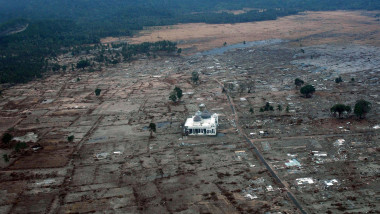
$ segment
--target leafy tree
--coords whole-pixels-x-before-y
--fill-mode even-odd
[[[338,118],[341,118],[341,114],[344,112],[350,113],[351,111],[351,107],[349,105],[339,104],[335,104],[330,110],[331,112],[335,114],[338,113]]]
[[[355,105],[354,110],[354,114],[360,118],[360,119],[364,118],[367,113],[371,110],[371,103],[363,99],[359,100],[358,100]]]
[[[306,98],[310,98],[311,96],[315,91],[315,87],[311,85],[307,85],[305,86],[300,89],[300,93],[304,95],[305,95]]]
[[[182,52],[182,48],[178,48],[177,50],[177,54],[181,54]]]
[[[55,71],[53,72],[58,71],[62,68],[61,67],[59,64],[55,63],[54,63],[52,67],[52,71]]]
[[[183,96],[183,92],[181,88],[180,90],[180,88],[176,86],[174,89],[175,92],[178,99],[179,101]]]
[[[290,109],[289,105],[287,105],[286,110],[286,111],[288,114]]]
[[[154,123],[150,123],[148,127],[150,132],[150,138],[153,138],[153,132],[156,132],[156,124]]]
[[[304,81],[298,78],[296,78],[295,80],[295,84],[298,88],[299,87],[304,84]]]
[[[71,135],[67,137],[68,142],[73,142],[74,138],[74,135]]]
[[[191,79],[193,83],[198,83],[199,81],[199,76],[198,72],[194,72],[196,71],[192,72],[192,76]]]
[[[254,109],[251,107],[249,110],[249,111],[252,115],[254,113]]]
[[[2,136],[2,140],[3,144],[10,144],[8,143],[12,140],[13,136],[11,134],[7,133],[6,133]]]
[[[265,106],[264,106],[260,108],[260,112],[269,111],[274,111],[274,107],[272,105],[271,106],[269,102],[266,102]]]
[[[80,69],[84,69],[83,70],[87,67],[91,65],[89,61],[87,59],[85,60],[81,60],[77,63],[76,68]]]
[[[15,151],[18,152],[22,149],[23,149],[27,148],[27,144],[24,142],[18,142],[15,147]]]
[[[101,91],[102,90],[98,88],[96,89],[95,90],[95,95],[98,96],[100,95]]]
[[[282,111],[282,106],[279,104],[277,107],[278,112],[279,111]]]
[[[339,77],[335,79],[335,83],[339,83],[344,81],[342,79],[340,75]]]
[[[223,46],[226,46],[227,44],[227,42],[224,42]]]
[[[6,163],[9,162],[10,159],[8,155],[7,154],[3,154],[3,158]]]
[[[174,102],[178,101],[177,100],[177,96],[174,90],[172,93],[170,93],[169,99]]]

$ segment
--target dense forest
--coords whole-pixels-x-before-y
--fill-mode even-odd
[[[375,0],[248,0],[125,0],[13,0],[0,0],[0,83],[15,83],[24,82],[42,75],[42,73],[52,68],[49,64],[47,58],[71,51],[72,48],[87,44],[99,43],[99,39],[106,36],[132,35],[136,31],[140,30],[145,26],[167,25],[179,23],[201,22],[210,23],[230,23],[272,20],[278,17],[294,14],[307,10],[333,10],[342,9],[351,10],[358,9],[373,10],[380,9],[380,1]],[[244,14],[235,15],[220,11],[239,9],[244,8],[256,8]],[[124,51],[124,55],[130,53]]]

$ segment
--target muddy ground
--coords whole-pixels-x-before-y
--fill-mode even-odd
[[[11,156],[9,162],[1,161],[0,182],[1,190],[0,213],[264,213],[300,213],[299,209],[289,197],[290,192],[307,213],[379,213],[379,113],[380,108],[379,87],[379,51],[364,34],[363,39],[354,44],[329,41],[298,45],[284,37],[281,42],[230,50],[218,55],[163,56],[156,59],[144,57],[134,62],[105,67],[101,71],[91,73],[80,71],[55,74],[41,80],[15,86],[3,91],[0,103],[0,135],[7,132],[27,143],[27,147],[14,151],[15,142],[1,148],[1,153]],[[201,103],[206,104],[208,110],[219,114],[219,135],[215,137],[182,137],[181,130],[182,123],[196,111]],[[339,119],[332,116],[329,109],[338,102],[353,106],[358,99],[366,99],[372,103],[372,111],[361,121],[351,114]],[[316,93],[309,99],[302,97],[294,84],[294,78],[300,78],[316,87]],[[179,103],[172,103],[168,98],[175,85],[182,88],[185,95]],[[153,139],[147,129],[150,122],[156,123],[158,127]],[[189,78],[194,71],[200,74],[200,84],[193,84]],[[274,107],[274,111],[259,112],[267,101]],[[256,147],[268,165],[264,164],[250,144]],[[310,41],[321,40],[317,35],[309,36]],[[342,76],[343,83],[334,83],[337,76]],[[102,89],[99,97],[94,94],[96,88]],[[44,148],[34,151],[31,147],[37,145]],[[74,135],[73,142],[67,139]],[[273,170],[278,179],[267,168]],[[226,93],[221,89],[226,85]]]

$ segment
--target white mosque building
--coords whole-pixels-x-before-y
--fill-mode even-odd
[[[187,119],[184,126],[184,131],[185,135],[216,135],[217,133],[218,121],[218,114],[214,113],[215,114],[212,114],[205,109],[205,105],[204,104],[200,104],[200,110],[195,113],[195,115],[190,118],[187,118]]]

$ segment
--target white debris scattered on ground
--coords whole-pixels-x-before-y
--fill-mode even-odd
[[[327,157],[327,153],[326,152],[312,151],[313,155],[313,156],[320,157]]]
[[[338,184],[338,180],[336,179],[332,179],[330,180],[325,180],[324,183],[326,186],[332,186],[336,184]]]
[[[27,133],[26,135],[18,137],[14,137],[13,140],[21,142],[32,142],[34,143],[38,141],[38,135],[32,132]]]
[[[343,139],[339,139],[335,141],[334,144],[336,146],[342,146],[345,142],[345,140]]]
[[[314,182],[312,178],[308,177],[306,178],[300,178],[296,179],[297,184],[300,185],[309,184],[313,184]]]
[[[297,161],[299,160],[296,159],[292,159],[290,160],[284,164],[289,167],[294,166],[298,166],[298,167],[302,165]]]
[[[45,180],[44,180],[40,182],[36,182],[36,185],[41,186],[53,184],[55,181],[55,179],[47,179]]]
[[[259,198],[254,194],[253,195],[251,194],[246,194],[245,197],[251,200]]]
[[[99,153],[95,155],[95,158],[99,160],[106,159],[108,157],[109,153]]]
[[[380,129],[380,125],[376,125],[372,128],[375,129]]]

